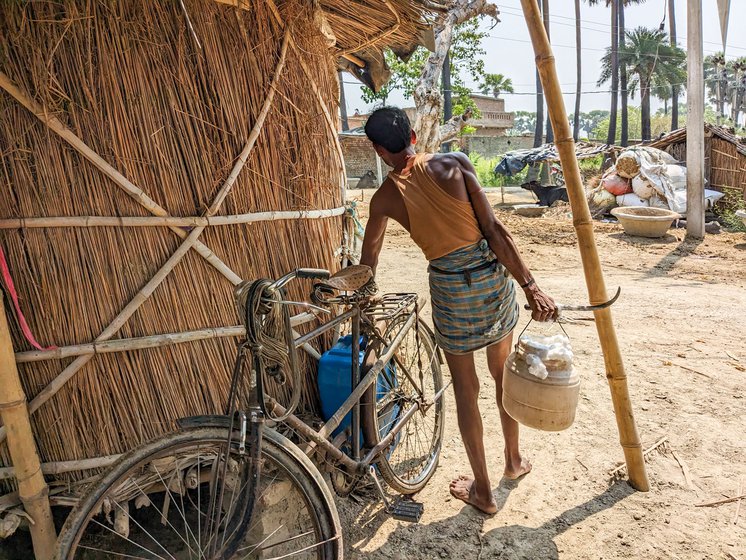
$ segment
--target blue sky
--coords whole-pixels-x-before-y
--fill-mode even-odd
[[[533,53],[520,6],[520,0],[506,0],[495,2],[499,6],[501,22],[491,30],[492,20],[481,23],[490,36],[484,40],[483,45],[487,53],[484,57],[487,72],[504,74],[513,80],[516,94],[504,94],[507,110],[535,110],[534,83],[535,70]],[[602,6],[588,7],[584,1],[581,10],[583,31],[582,44],[583,79],[582,110],[608,109],[609,99],[608,87],[596,87],[595,82],[600,66],[599,60],[610,43],[610,10]],[[550,0],[550,32],[558,70],[567,108],[570,113],[574,105],[575,75],[575,47],[574,0]],[[746,36],[741,27],[746,20],[746,0],[732,0],[726,57],[730,59],[746,55]],[[645,4],[628,7],[625,12],[627,29],[641,26],[659,28],[668,0],[647,0]],[[722,49],[722,44],[716,0],[702,0],[704,47],[705,56]],[[348,110],[352,113],[358,108],[362,113],[367,107],[362,101],[354,77],[345,73]],[[686,49],[686,0],[676,0],[676,20],[679,45]],[[405,101],[401,93],[390,97],[390,103],[400,105],[413,105],[413,101]],[[661,106],[654,100],[653,110]],[[639,99],[633,99],[632,104],[639,105]]]

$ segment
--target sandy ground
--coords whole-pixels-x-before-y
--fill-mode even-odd
[[[594,229],[609,291],[620,285],[623,294],[613,309],[639,431],[645,449],[666,437],[666,447],[649,455],[647,466],[652,491],[639,494],[623,481],[611,481],[610,472],[623,459],[594,323],[567,326],[582,377],[581,397],[574,426],[558,434],[522,429],[522,448],[534,465],[534,471],[517,483],[503,479],[502,441],[493,385],[482,352],[476,359],[482,386],[480,402],[486,435],[486,446],[499,512],[489,518],[449,496],[447,483],[457,475],[469,473],[456,423],[452,390],[448,391],[444,444],[439,468],[425,490],[415,497],[426,506],[421,523],[414,525],[392,520],[373,496],[337,501],[345,533],[347,558],[407,560],[432,559],[588,560],[625,558],[746,560],[746,504],[731,503],[717,507],[695,506],[746,493],[746,264],[746,234],[709,235],[701,244],[684,243],[684,230],[673,230],[659,241],[625,236],[618,224],[596,223]],[[528,219],[497,208],[498,216],[507,224],[540,285],[559,302],[587,302],[575,235],[567,209],[552,209],[547,217]],[[426,262],[403,229],[391,223],[379,269],[379,285],[383,290],[427,292]],[[353,191],[364,219],[372,192]],[[0,546],[0,558],[28,558],[28,553]],[[533,323],[532,333],[559,332]],[[530,202],[512,192],[505,202]],[[500,193],[490,193],[491,201],[499,203]]]
[[[427,488],[415,498],[426,506],[421,522],[414,526],[388,518],[379,502],[339,500],[349,558],[394,559],[613,559],[617,558],[746,560],[746,503],[736,521],[736,503],[711,508],[695,505],[746,493],[746,340],[746,234],[709,235],[701,244],[685,243],[683,230],[673,230],[659,241],[625,236],[618,224],[595,223],[596,238],[608,287],[622,287],[622,296],[613,309],[639,432],[645,449],[665,437],[666,447],[649,455],[647,466],[652,491],[639,494],[623,481],[611,482],[609,472],[623,459],[594,323],[567,326],[582,377],[581,398],[574,426],[558,434],[522,429],[522,446],[535,470],[518,483],[502,479],[502,442],[493,385],[482,353],[476,358],[482,386],[480,400],[498,513],[489,518],[449,496],[448,481],[469,472],[457,427],[452,391],[448,393],[444,446],[439,468]],[[587,302],[581,264],[568,211],[552,209],[552,216],[528,219],[497,209],[499,218],[509,227],[540,285],[559,302]],[[390,224],[379,270],[379,285],[383,290],[427,293],[426,262],[403,229]],[[533,333],[544,333],[548,328],[533,325]],[[353,195],[367,202],[371,192]],[[364,201],[360,206],[364,218],[367,209]],[[489,194],[496,204],[500,194]]]

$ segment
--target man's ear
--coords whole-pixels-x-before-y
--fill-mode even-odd
[[[377,144],[372,142],[372,145],[375,151],[378,155],[379,157],[383,157],[384,155],[384,149],[380,146]]]
[[[411,139],[410,143],[413,145],[416,145],[417,141],[417,137],[415,131],[413,130],[411,130],[410,136],[411,134],[410,141]]]

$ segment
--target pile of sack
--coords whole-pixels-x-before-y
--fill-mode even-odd
[[[651,147],[641,146],[628,149],[620,154],[615,164],[603,176],[598,186],[588,193],[588,199],[594,215],[604,214],[616,206],[637,206],[665,208],[681,214],[686,214],[686,167],[682,165],[667,152]],[[711,207],[724,193],[705,189],[706,204]]]

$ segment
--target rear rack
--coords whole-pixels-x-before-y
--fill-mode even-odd
[[[377,321],[383,320],[388,321],[405,312],[410,312],[418,304],[418,295],[415,293],[389,293],[383,295],[380,299],[376,300],[374,304],[364,310],[365,315],[372,320]]]

